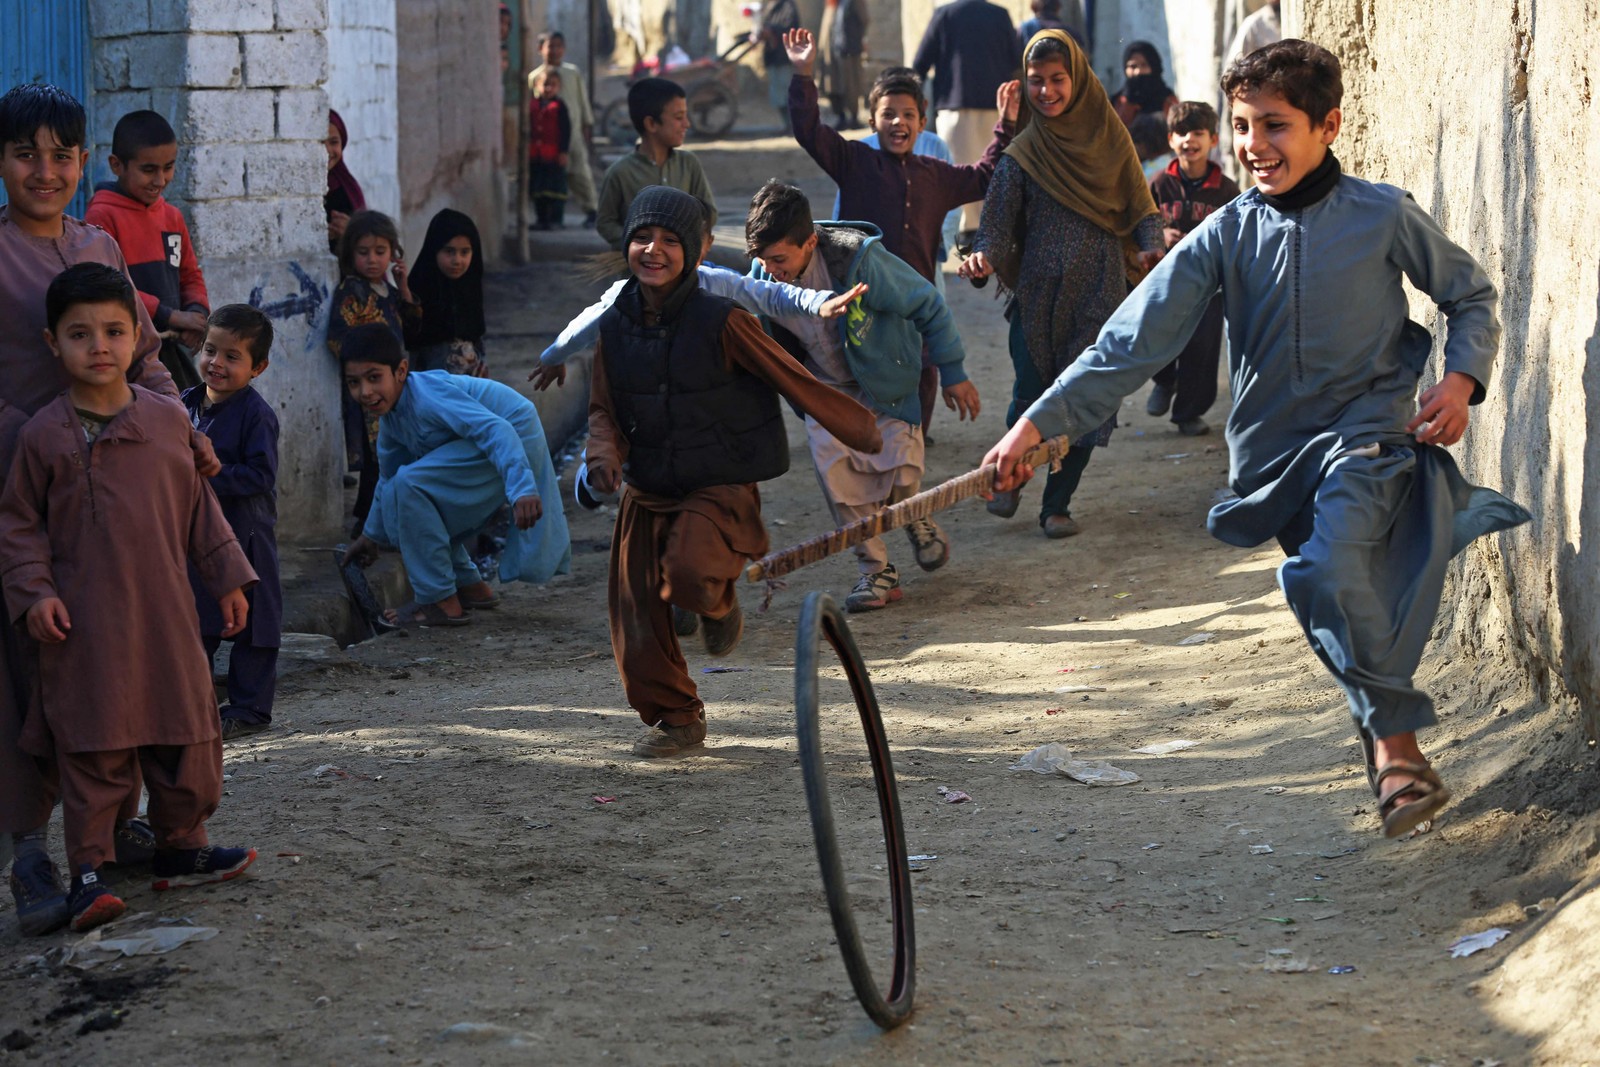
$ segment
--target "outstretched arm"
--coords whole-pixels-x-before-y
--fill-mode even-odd
[[[723,352],[728,362],[742,367],[767,383],[799,410],[809,415],[850,448],[867,453],[876,453],[882,450],[882,439],[873,413],[845,394],[820,382],[763,331],[752,316],[736,310],[729,314],[722,332]]]

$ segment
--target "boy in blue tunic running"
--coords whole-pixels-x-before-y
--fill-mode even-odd
[[[1440,603],[1447,561],[1475,537],[1527,522],[1528,512],[1495,492],[1467,484],[1446,448],[1463,438],[1471,407],[1484,399],[1500,337],[1495,290],[1472,256],[1453,242],[1404,190],[1343,175],[1329,147],[1341,128],[1342,76],[1337,58],[1316,44],[1289,39],[1251,53],[1228,67],[1221,84],[1231,106],[1235,151],[1257,186],[1211,215],[1179,243],[1111,317],[1097,338],[985,457],[999,467],[995,489],[1013,489],[1033,474],[1019,457],[1046,437],[1079,435],[1103,422],[1127,395],[1179,354],[1219,290],[1225,307],[1234,405],[1227,424],[1234,498],[1213,508],[1207,526],[1224,542],[1249,548],[1275,538],[1288,556],[1279,569],[1280,584],[1314,651],[1344,690],[1361,738],[1385,836],[1396,837],[1431,819],[1451,796],[1418,747],[1416,730],[1436,722],[1433,703],[1412,681]],[[1416,395],[1433,346],[1429,331],[1408,319],[1402,276],[1435,301],[1447,322],[1442,378]]]

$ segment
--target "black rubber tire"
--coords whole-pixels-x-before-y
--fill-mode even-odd
[[[619,98],[606,106],[601,115],[598,131],[615,147],[627,148],[633,145],[638,136],[630,116],[626,98]]]
[[[802,772],[824,887],[839,948],[854,991],[868,1016],[883,1029],[893,1029],[907,1020],[912,1012],[915,984],[915,944],[910,870],[894,772],[878,704],[864,663],[838,607],[826,593],[814,592],[807,596],[800,614],[795,657],[796,721]],[[894,949],[892,975],[887,998],[880,992],[864,950],[851,910],[828,792],[819,725],[819,690],[820,642],[825,637],[844,666],[862,723],[875,783],[889,870]]]
[[[691,120],[691,132],[699,136],[711,139],[720,138],[729,132],[737,121],[739,110],[738,99],[727,87],[715,80],[703,82],[690,90],[687,95],[687,105]]]

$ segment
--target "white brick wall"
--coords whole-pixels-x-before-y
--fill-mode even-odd
[[[397,152],[398,98],[394,0],[328,0],[328,75],[326,85],[329,106],[340,112],[351,136],[345,155],[346,164],[361,184],[369,206],[400,219],[401,197]]]
[[[325,82],[327,75],[327,54],[320,31],[303,30],[292,32],[248,34],[243,36],[244,70],[245,84],[252,86],[313,86]]]

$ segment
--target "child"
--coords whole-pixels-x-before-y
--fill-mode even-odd
[[[1150,182],[1174,160],[1175,154],[1169,150],[1167,126],[1164,117],[1155,113],[1145,113],[1136,117],[1129,125],[1129,134],[1139,160],[1146,181]]]
[[[700,200],[707,210],[713,228],[717,218],[714,197],[697,157],[681,148],[690,126],[685,91],[677,83],[661,78],[644,78],[628,88],[629,117],[640,136],[635,151],[621,158],[607,170],[602,183],[596,230],[616,251],[624,250],[624,221],[634,198],[645,187],[660,185],[676,188]]]
[[[570,570],[570,541],[548,445],[535,406],[510,387],[487,379],[432,371],[411,373],[397,337],[375,323],[350,331],[341,353],[345,387],[363,409],[381,420],[377,446],[380,477],[362,535],[351,546],[346,558],[367,565],[383,544],[399,548],[416,600],[389,615],[394,623],[460,627],[472,622],[467,610],[496,608],[501,601],[474,564],[466,548],[504,504],[512,508],[513,527],[500,560],[499,579],[541,583]]]
[[[1163,117],[1179,100],[1164,78],[1164,62],[1158,49],[1148,41],[1136,40],[1125,46],[1123,54],[1125,83],[1111,98],[1111,104],[1120,120],[1129,126],[1138,115],[1149,112]]]
[[[1084,53],[1063,29],[1038,33],[1025,54],[1028,106],[1022,129],[999,165],[984,207],[973,254],[962,263],[962,275],[981,279],[995,273],[1015,298],[1006,312],[1010,322],[1009,347],[1016,378],[1007,423],[1011,425],[1090,341],[1128,292],[1130,259],[1147,268],[1161,253],[1160,221],[1126,129],[1118,120]],[[1116,423],[1111,411],[1100,426],[1085,429],[1047,481],[1039,518],[1045,536],[1055,539],[1073,536],[1081,529],[1070,513],[1072,497],[1096,447],[1108,444]],[[989,512],[1009,519],[1019,507],[1019,494],[996,494]]]
[[[591,166],[589,144],[593,134],[594,119],[583,72],[574,64],[566,61],[566,41],[560,31],[549,31],[539,35],[538,46],[543,63],[529,74],[529,92],[534,92],[534,78],[548,70],[558,71],[562,78],[559,96],[567,107],[574,129],[574,134],[569,151],[568,181],[572,200],[585,214],[583,227],[594,228],[597,218],[597,198]]]
[[[407,338],[407,347],[412,367],[417,370],[446,370],[455,374],[487,376],[484,342],[486,328],[483,305],[483,258],[479,231],[469,216],[452,209],[441,209],[430,222],[421,253],[408,283],[421,306],[421,320]]]
[[[189,442],[191,428],[181,404],[126,381],[139,342],[138,303],[133,287],[116,267],[87,263],[69,267],[52,282],[46,294],[47,340],[70,379],[68,389],[24,426],[0,508],[0,556],[9,615],[38,643],[38,715],[29,716],[21,742],[29,752],[54,752],[58,764],[68,858],[75,877],[68,902],[73,930],[84,931],[118,917],[125,906],[99,879],[100,866],[113,857],[118,810],[143,773],[158,848],[152,861],[153,889],[231,880],[255,860],[255,850],[208,846],[205,825],[221,797],[221,754],[217,707],[194,613],[172,608],[189,600],[186,563],[194,563],[221,604],[225,636],[242,630],[248,609],[243,588],[257,579],[194,462]]]
[[[348,146],[349,138],[347,127],[337,111],[330,110],[326,136],[324,142],[327,158],[327,188],[323,199],[329,238],[329,252],[337,256],[344,233],[349,221],[354,214],[367,209],[363,189],[344,161],[344,153]]]
[[[534,76],[534,94],[529,103],[529,134],[530,194],[534,201],[537,218],[534,229],[548,230],[561,228],[568,194],[568,169],[572,127],[569,111],[559,96],[562,85],[559,69],[547,68]]]
[[[1494,289],[1479,266],[1403,190],[1342,175],[1329,146],[1340,132],[1342,83],[1338,60],[1319,45],[1288,39],[1236,60],[1223,77],[1239,159],[1258,186],[1213,213],[1182,240],[1112,317],[1098,337],[990,452],[985,461],[999,463],[996,488],[1002,491],[1031,475],[1018,457],[1045,437],[1080,433],[1113,412],[1123,398],[1179,352],[1219,288],[1225,305],[1235,396],[1227,427],[1235,498],[1213,508],[1208,525],[1220,540],[1246,548],[1276,538],[1287,555],[1278,580],[1313,649],[1344,690],[1364,748],[1385,836],[1399,836],[1433,817],[1450,795],[1419,749],[1414,731],[1435,721],[1432,701],[1412,681],[1438,609],[1448,560],[1475,537],[1526,522],[1529,514],[1495,492],[1466,484],[1445,447],[1458,442],[1468,426],[1468,407],[1484,398],[1500,334]],[[1435,300],[1448,323],[1441,380],[1416,396],[1432,343],[1427,330],[1409,320],[1403,277]]]
[[[629,267],[634,279],[602,319],[591,388],[588,478],[595,491],[607,494],[626,482],[613,537],[608,596],[613,650],[627,698],[649,728],[633,749],[645,758],[675,755],[704,743],[705,713],[675,635],[672,608],[700,616],[705,650],[716,657],[731,651],[741,637],[743,620],[735,592],[745,561],[767,552],[757,482],[783,474],[790,456],[778,393],[859,452],[876,452],[883,445],[870,411],[817,381],[761,331],[756,319],[700,289],[695,268],[701,258],[706,212],[692,196],[667,187],[650,187],[634,197],[626,225]]]
[[[341,281],[334,291],[325,342],[337,361],[344,336],[359,325],[383,323],[402,341],[413,335],[422,318],[422,310],[411,292],[396,225],[385,213],[364,210],[351,217],[345,229],[340,252]],[[349,470],[359,472],[360,478],[354,513],[357,533],[369,507],[378,474],[373,446],[377,433],[377,418],[365,416],[347,391],[343,398],[344,429]]]
[[[80,102],[53,85],[18,85],[0,98],[0,173],[9,203],[0,208],[0,323],[0,385],[10,406],[28,418],[65,390],[70,380],[44,341],[46,288],[63,266],[96,261],[127,271],[122,255],[112,237],[65,214],[86,163],[86,117]],[[68,922],[65,894],[45,846],[47,824],[57,796],[53,756],[34,757],[18,747],[26,704],[4,699],[9,690],[0,690],[0,832],[11,833],[15,854],[10,880],[20,926],[27,935],[44,934]],[[146,311],[139,305],[140,340],[127,379],[177,398],[170,374],[159,360],[159,339]],[[140,790],[135,786],[125,798],[118,844],[136,824]],[[197,467],[209,474],[217,467],[208,442],[198,435],[190,441]],[[25,690],[31,685],[23,662],[6,646],[0,648],[12,679]],[[148,858],[149,850],[133,851],[131,837],[119,858],[126,863]]]
[[[209,480],[224,514],[260,581],[246,593],[249,610],[246,628],[233,635],[228,674],[228,703],[220,709],[222,741],[226,742],[264,731],[271,723],[282,613],[282,599],[275,529],[279,426],[273,408],[250,384],[267,369],[273,338],[272,322],[259,310],[242,303],[221,307],[210,316],[198,363],[205,385],[185,391],[182,399],[194,427],[211,440],[224,469]],[[224,622],[217,604],[192,568],[190,575],[209,663],[220,646]]]
[[[865,293],[836,327],[809,317],[779,318],[775,336],[820,380],[873,409],[884,446],[871,456],[853,451],[811,417],[805,421],[817,478],[836,524],[842,525],[919,493],[925,464],[918,391],[924,349],[942,378],[946,405],[964,417],[977,417],[980,397],[963,369],[964,349],[948,309],[932,285],[884,248],[875,227],[865,223],[813,223],[809,203],[801,190],[773,179],[754,196],[745,227],[753,274],[824,291],[866,287]],[[881,536],[855,546],[860,578],[844,603],[850,612],[882,609],[903,596],[897,574]],[[949,539],[932,519],[921,519],[905,527],[918,564],[924,571],[936,571],[949,560]]]
[[[157,329],[172,335],[163,340],[160,357],[181,390],[200,384],[189,350],[197,349],[203,338],[210,300],[183,215],[164,199],[163,192],[173,177],[178,147],[174,131],[162,116],[149,110],[125,114],[115,125],[109,163],[117,181],[98,185],[84,218],[114,236],[129,262],[129,272]]]
[[[815,47],[809,30],[798,29],[785,36],[785,44],[794,67],[789,102],[796,140],[838,184],[841,217],[870,222],[879,229],[884,248],[904,260],[931,283],[938,276],[944,218],[950,210],[983,198],[1000,154],[1010,140],[1006,125],[1017,118],[1018,88],[1014,81],[1001,85],[995,104],[1003,117],[985,154],[978,164],[958,166],[915,154],[915,146],[926,124],[926,102],[915,74],[878,79],[869,98],[869,120],[881,146],[876,149],[846,139],[820,123],[815,84],[811,76]],[[931,425],[939,373],[925,360],[919,395],[921,424],[926,432]]]
[[[1217,143],[1218,115],[1208,103],[1188,101],[1174,107],[1168,117],[1168,143],[1176,158],[1151,184],[1151,193],[1164,219],[1163,239],[1168,250],[1209,215],[1240,194],[1237,184],[1222,173],[1221,167],[1209,158]],[[1215,401],[1222,339],[1223,307],[1221,296],[1215,296],[1178,358],[1156,373],[1146,407],[1149,415],[1160,416],[1172,409],[1172,421],[1183,436],[1199,436],[1211,431],[1202,417]]]

